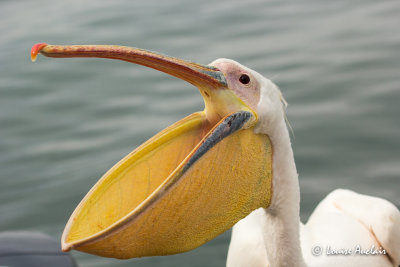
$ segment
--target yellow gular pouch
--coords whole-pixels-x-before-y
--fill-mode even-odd
[[[31,55],[33,60],[40,53],[49,57],[98,57],[122,60],[154,68],[189,82],[197,87],[204,98],[205,110],[191,115],[179,121],[157,134],[125,157],[107,172],[92,188],[77,207],[68,221],[61,240],[63,251],[74,249],[106,257],[126,258],[173,254],[187,251],[196,248],[232,227],[238,221],[260,206],[266,208],[270,205],[272,193],[272,147],[268,135],[254,133],[254,128],[258,120],[258,114],[229,88],[224,72],[215,67],[198,64],[136,48],[100,45],[78,46],[54,46],[41,43],[32,47]]]
[[[63,245],[85,252],[107,257],[126,258],[173,254],[187,251],[196,248],[230,228],[256,208],[269,206],[271,191],[271,162],[272,152],[269,138],[265,135],[254,135],[253,128],[245,129],[238,129],[213,145],[216,130],[224,131],[223,122],[229,127],[226,117],[210,130],[203,111],[191,115],[159,133],[123,159],[105,174],[82,201],[71,217],[63,236]],[[200,151],[207,141],[211,143],[204,153]],[[216,139],[221,138],[221,133],[217,133]]]

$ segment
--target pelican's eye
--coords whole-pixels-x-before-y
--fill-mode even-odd
[[[242,74],[239,79],[239,81],[243,84],[248,84],[250,81],[250,77],[246,74]]]

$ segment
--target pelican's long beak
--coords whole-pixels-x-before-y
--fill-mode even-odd
[[[269,139],[266,135],[256,135],[253,130],[257,120],[257,114],[229,89],[224,74],[216,68],[185,61],[141,49],[116,46],[95,45],[87,46],[55,46],[44,44],[38,44],[32,47],[31,57],[34,61],[38,53],[51,57],[96,57],[118,59],[135,63],[159,70],[189,82],[197,87],[202,94],[205,102],[205,110],[191,115],[179,121],[160,132],[125,157],[107,172],[87,194],[72,214],[62,236],[62,247],[64,251],[74,249],[106,257],[127,258],[180,253],[196,248],[230,228],[238,221],[259,207],[268,207],[271,199],[271,163],[272,151]]]

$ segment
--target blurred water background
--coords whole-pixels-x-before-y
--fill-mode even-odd
[[[281,88],[289,104],[288,117],[294,131],[293,147],[300,176],[302,219],[306,220],[316,205],[327,193],[336,188],[348,188],[364,193],[386,198],[400,207],[400,15],[400,1],[345,0],[335,1],[259,1],[186,1],[182,0],[162,1],[155,0],[137,1],[120,0],[112,1],[52,1],[48,0],[26,1],[0,1],[0,230],[29,230],[45,232],[58,239],[73,209],[101,175],[126,154],[160,130],[190,113],[203,109],[202,97],[191,85],[151,69],[123,62],[98,59],[51,59],[40,56],[35,64],[30,62],[29,51],[33,43],[44,42],[52,44],[115,44],[139,47],[206,64],[220,57],[232,58],[274,80]],[[224,266],[230,237],[229,231],[192,252],[179,255],[128,260],[109,259],[73,252],[80,266]]]

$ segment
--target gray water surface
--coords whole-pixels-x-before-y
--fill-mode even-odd
[[[33,43],[44,42],[52,44],[114,44],[139,47],[206,64],[220,57],[232,58],[261,73],[278,84],[289,103],[288,117],[294,131],[293,146],[301,184],[301,217],[304,222],[318,202],[334,188],[345,188],[385,198],[400,207],[400,104],[400,1],[355,1],[208,1],[184,0],[162,1],[153,0],[139,1],[60,1],[38,0],[34,1],[1,1],[0,9],[0,230],[26,230],[41,231],[59,239],[70,214],[89,189],[114,163],[157,132],[186,115],[203,109],[203,101],[197,90],[187,83],[150,69],[124,62],[98,59],[51,59],[40,56],[35,64],[30,62],[29,51]],[[224,266],[230,237],[229,231],[194,251],[178,255],[120,261],[73,252],[80,266]]]

